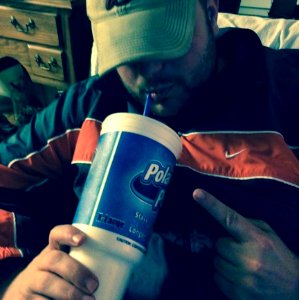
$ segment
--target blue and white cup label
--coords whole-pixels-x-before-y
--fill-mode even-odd
[[[156,217],[163,200],[166,188],[170,181],[176,161],[174,154],[164,146],[150,138],[137,134],[129,132],[108,132],[101,136],[94,159],[85,184],[81,199],[78,206],[74,219],[74,223],[79,223],[97,227],[117,234],[121,236],[118,240],[125,243],[128,243],[142,251],[146,248]],[[138,244],[133,244],[126,239],[127,238]]]

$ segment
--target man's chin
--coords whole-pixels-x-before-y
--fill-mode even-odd
[[[164,108],[154,109],[152,109],[152,111],[153,115],[159,117],[163,118],[174,117],[177,115],[177,111],[170,110],[166,108],[162,107]]]
[[[180,105],[179,106],[177,101],[165,101],[162,103],[153,103],[152,107],[152,111],[154,115],[161,117],[174,117],[179,113],[180,109],[183,104],[183,103]]]

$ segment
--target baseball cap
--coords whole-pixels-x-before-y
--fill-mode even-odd
[[[93,35],[98,55],[98,69],[100,76],[122,64],[140,60],[161,59],[171,59],[184,55],[190,48],[194,31],[195,21],[195,10],[196,0],[98,0],[87,0],[87,13],[91,21]],[[106,8],[107,2],[111,7]]]

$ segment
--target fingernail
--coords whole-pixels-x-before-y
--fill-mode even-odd
[[[193,194],[193,198],[196,200],[204,199],[205,197],[205,196],[204,192],[200,189],[195,189],[197,190],[194,190]]]
[[[90,278],[86,280],[86,287],[88,290],[88,291],[92,293],[97,289],[98,285],[98,281],[97,281],[94,279]]]
[[[75,245],[79,244],[82,239],[82,235],[78,234],[76,234],[72,236],[72,241],[73,241]]]

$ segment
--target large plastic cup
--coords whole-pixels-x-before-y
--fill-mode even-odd
[[[145,116],[128,113],[117,113],[109,116],[103,121],[101,133],[93,162],[90,169],[74,219],[72,224],[87,233],[87,239],[82,246],[73,248],[70,254],[89,268],[99,277],[100,285],[95,294],[97,300],[117,300],[123,297],[133,268],[141,259],[146,250],[150,235],[166,190],[182,147],[181,142],[177,134],[164,124]]]

